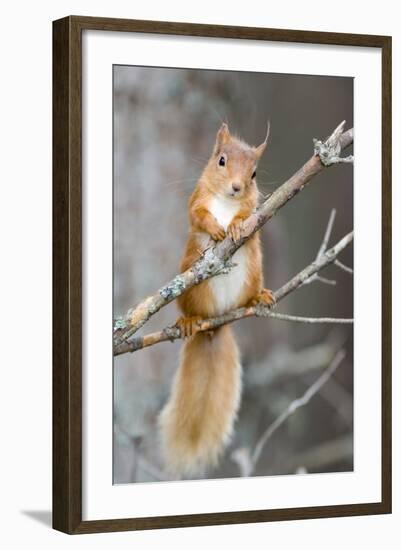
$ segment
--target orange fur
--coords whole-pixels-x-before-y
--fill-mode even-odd
[[[198,333],[186,342],[182,350],[180,367],[175,376],[170,400],[161,413],[160,422],[163,433],[163,450],[168,470],[176,475],[189,475],[201,472],[208,466],[216,465],[219,457],[232,432],[235,418],[239,406],[241,382],[241,369],[237,347],[229,327],[224,326],[214,332],[213,336],[203,333]]]
[[[223,313],[231,309],[262,301],[268,304],[273,302],[271,292],[263,289],[262,254],[259,235],[255,234],[233,255],[233,262],[239,261],[229,274],[219,275],[192,288],[178,298],[178,305],[185,316],[177,322],[187,340],[184,344],[170,399],[160,415],[163,450],[167,468],[177,475],[189,475],[215,465],[231,435],[240,400],[241,378],[241,369],[238,350],[230,328],[226,325],[210,333],[197,333],[197,320]],[[242,223],[252,212],[258,201],[258,192],[254,174],[258,161],[266,146],[266,141],[258,147],[252,147],[230,134],[227,125],[223,124],[218,132],[213,152],[198,182],[189,202],[190,231],[181,264],[181,270],[186,270],[214,240],[222,240],[227,234],[234,240],[239,239]]]

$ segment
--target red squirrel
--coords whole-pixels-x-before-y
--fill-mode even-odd
[[[241,391],[241,368],[239,351],[230,327],[225,325],[210,332],[198,332],[200,319],[223,314],[235,308],[263,303],[269,305],[275,303],[272,292],[263,288],[262,253],[259,234],[257,232],[239,248],[232,257],[234,267],[227,273],[213,277],[190,289],[178,298],[178,304],[183,316],[176,322],[186,340],[181,351],[180,365],[175,375],[170,398],[159,417],[164,458],[168,470],[178,476],[193,475],[216,465],[233,432],[234,422],[239,408]],[[243,222],[257,206],[259,195],[256,180],[257,164],[266,148],[268,135],[263,143],[257,147],[253,147],[231,134],[227,125],[223,123],[218,131],[213,152],[189,200],[189,234],[181,264],[181,271],[188,269],[208,246],[228,236],[235,241],[239,239]]]

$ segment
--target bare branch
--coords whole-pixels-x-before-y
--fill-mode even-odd
[[[255,468],[263,450],[267,442],[286,420],[296,412],[300,408],[308,404],[311,399],[331,377],[343,360],[346,354],[344,349],[340,349],[328,367],[307,390],[303,396],[291,402],[285,411],[267,428],[259,439],[252,454],[246,457],[245,449],[240,449],[240,456],[236,451],[231,457],[239,464],[242,476],[247,476],[251,475]]]
[[[336,215],[336,210],[332,209],[327,226],[324,237],[316,257],[317,260],[327,249],[331,235]],[[336,280],[326,278],[321,276],[320,274],[316,273],[314,276],[309,278],[304,284],[309,284],[316,281],[329,285],[334,286],[338,283]],[[353,270],[343,264],[337,259],[333,263],[345,271],[352,274]]]
[[[333,247],[322,254],[312,263],[296,275],[289,281],[274,293],[276,304],[289,294],[301,286],[311,277],[316,273],[334,262],[339,253],[348,245],[352,242],[353,236],[353,232],[351,232],[344,237]],[[248,317],[272,317],[278,319],[283,319],[282,314],[273,313],[271,308],[258,303],[256,306],[239,308],[217,317],[206,319],[199,323],[199,331],[204,331],[213,330],[223,325]],[[123,342],[114,348],[114,355],[119,355],[124,353],[131,352],[162,342],[175,340],[181,338],[181,334],[180,330],[177,326],[173,325],[162,330],[148,335],[132,338]],[[285,319],[288,320],[296,320],[299,322],[319,322],[309,320],[307,321],[300,321],[300,316],[293,319]],[[352,320],[337,319],[332,322],[352,322]],[[325,322],[330,322],[327,318],[323,318]]]
[[[228,237],[211,248],[207,249],[195,263],[186,271],[176,276],[153,295],[148,297],[135,307],[129,310],[125,316],[116,319],[114,326],[114,346],[117,347],[131,336],[148,321],[151,316],[190,288],[213,276],[227,272],[232,266],[230,259],[236,250],[271,218],[285,204],[307,185],[313,177],[325,169],[321,153],[315,153],[293,176],[271,194],[264,202],[244,223],[240,239],[235,242]],[[326,141],[327,147],[341,150],[349,146],[353,141],[353,129],[343,133],[344,123],[342,123]]]
[[[348,427],[352,427],[353,423],[353,397],[338,381],[333,378],[331,378],[325,386],[321,389],[320,394],[323,399],[332,406],[336,413]],[[306,374],[306,381],[311,375]]]
[[[336,215],[336,209],[332,209],[330,215],[329,219],[324,236],[323,240],[316,256],[316,261],[324,254],[327,249],[328,245],[331,235]],[[338,283],[334,280],[323,277],[317,273],[312,277],[306,280],[304,284],[309,284],[316,281],[333,286],[334,286]]]
[[[302,397],[291,402],[288,407],[267,429],[262,435],[258,442],[252,455],[252,459],[253,467],[255,467],[260,457],[262,451],[267,442],[282,424],[299,408],[308,404],[310,400],[328,380],[342,362],[346,354],[343,349],[338,352],[329,366],[307,390]]]
[[[319,275],[315,275],[317,276],[312,280],[318,281],[325,284],[333,286],[336,286],[337,282],[336,280],[326,278]],[[310,281],[309,281],[307,282],[312,282]]]
[[[347,157],[340,157],[341,148],[341,140],[343,133],[344,126],[346,121],[344,120],[334,131],[328,139],[324,142],[314,139],[315,154],[319,156],[321,161],[325,166],[329,166],[333,164],[344,163],[353,163],[353,156],[351,155]]]
[[[320,318],[299,316],[277,313],[272,313],[268,316],[274,319],[301,323],[316,324],[353,324],[354,320],[351,318],[338,318],[326,317]]]
[[[348,266],[347,266],[341,262],[337,259],[334,263],[335,265],[344,271],[350,274],[353,274],[353,269]]]
[[[318,252],[316,258],[319,258],[327,249],[333,228],[336,215],[336,209],[332,209],[330,215],[329,219],[324,236],[324,237]]]
[[[276,301],[278,301],[299,286],[302,285],[312,276],[328,265],[334,262],[339,253],[351,243],[353,239],[353,231],[345,236],[334,246],[318,258],[317,258],[308,266],[282,287],[275,294]]]

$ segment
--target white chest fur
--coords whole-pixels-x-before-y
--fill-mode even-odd
[[[238,305],[238,301],[247,277],[247,248],[243,246],[233,255],[232,260],[235,265],[229,273],[220,275],[209,279],[208,283],[214,295],[216,307],[216,314],[221,314],[228,311]],[[240,206],[237,202],[224,198],[214,197],[209,205],[209,210],[216,219],[220,225],[226,229],[233,218],[239,210]]]
[[[240,207],[239,203],[233,200],[227,198],[221,197],[214,197],[210,202],[209,206],[209,210],[216,219],[221,226],[226,230],[229,224],[233,218],[237,213]]]

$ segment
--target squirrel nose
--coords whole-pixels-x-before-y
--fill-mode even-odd
[[[235,192],[239,192],[241,189],[241,185],[238,183],[233,183],[232,186],[233,191]]]

